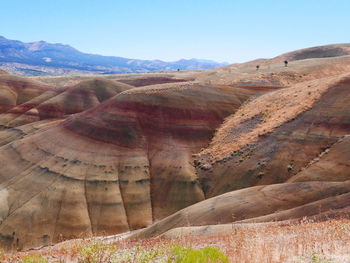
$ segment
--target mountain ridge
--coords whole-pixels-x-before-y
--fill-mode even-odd
[[[10,40],[0,35],[0,68],[14,74],[30,76],[43,75],[89,74],[103,74],[126,73],[144,73],[158,71],[187,70],[208,69],[227,65],[227,63],[218,63],[214,61],[199,59],[181,59],[177,61],[167,62],[160,60],[148,60],[134,59],[115,56],[105,56],[94,54],[85,53],[80,51],[69,45],[58,43],[53,44],[45,41],[39,41],[26,43],[16,40]]]

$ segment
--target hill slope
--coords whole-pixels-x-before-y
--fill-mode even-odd
[[[3,103],[3,111],[0,115],[1,131],[0,136],[0,245],[8,249],[25,249],[58,242],[62,239],[120,233],[153,225],[139,233],[143,237],[158,235],[176,226],[213,224],[235,222],[266,222],[311,216],[318,218],[335,216],[341,211],[348,216],[349,206],[350,155],[349,146],[350,122],[350,60],[348,55],[339,57],[313,58],[291,61],[288,67],[275,59],[267,60],[258,71],[255,67],[256,61],[203,72],[184,72],[125,75],[109,75],[97,80],[95,76],[42,78],[47,84],[8,75],[0,75],[0,98]],[[135,88],[115,80],[137,86]]]
[[[62,238],[119,233],[143,227],[184,207],[204,199],[203,192],[198,182],[194,168],[191,164],[191,155],[209,142],[213,132],[223,119],[237,109],[253,92],[246,90],[190,84],[165,84],[124,91],[94,108],[71,116],[62,122],[36,129],[17,127],[16,131],[29,132],[11,142],[3,136],[6,142],[0,149],[1,210],[0,239],[3,246],[11,247],[16,240],[18,248],[28,248],[59,241]],[[31,224],[31,232],[27,231],[27,224]]]

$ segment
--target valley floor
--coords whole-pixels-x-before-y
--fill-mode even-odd
[[[1,262],[101,262],[170,262],[176,262],[172,250],[174,246],[196,249],[201,249],[208,246],[217,248],[227,256],[230,262],[249,263],[270,263],[274,262],[295,263],[303,262],[328,263],[350,263],[350,219],[338,219],[319,222],[314,222],[306,220],[301,222],[264,223],[248,224],[244,227],[232,224],[231,230],[224,234],[213,236],[201,236],[188,234],[174,238],[161,238],[133,241],[120,240],[112,242],[108,239],[78,240],[67,241],[54,246],[30,251],[2,255]]]

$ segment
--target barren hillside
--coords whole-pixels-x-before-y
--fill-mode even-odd
[[[296,220],[308,217],[318,220],[349,215],[350,145],[350,67],[349,44],[313,48],[288,53],[272,59],[258,60],[212,70],[121,75],[24,78],[6,74],[0,76],[0,246],[7,250],[20,250],[49,245],[68,239],[116,234],[144,228],[132,236],[139,238],[148,238],[170,233],[173,228],[181,227]],[[283,60],[290,61],[286,67]]]

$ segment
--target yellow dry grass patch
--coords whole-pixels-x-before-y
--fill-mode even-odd
[[[314,103],[318,101],[323,94],[331,87],[344,77],[350,76],[348,74],[335,77],[331,77],[309,81],[296,84],[290,87],[265,94],[244,104],[236,113],[227,117],[223,124],[217,131],[209,147],[200,152],[200,156],[209,154],[212,162],[225,157],[232,152],[240,149],[245,145],[255,142],[259,136],[263,135],[272,131],[279,126],[313,107]],[[260,117],[261,121],[255,128],[250,131],[238,134],[233,131],[243,123],[255,117]]]

